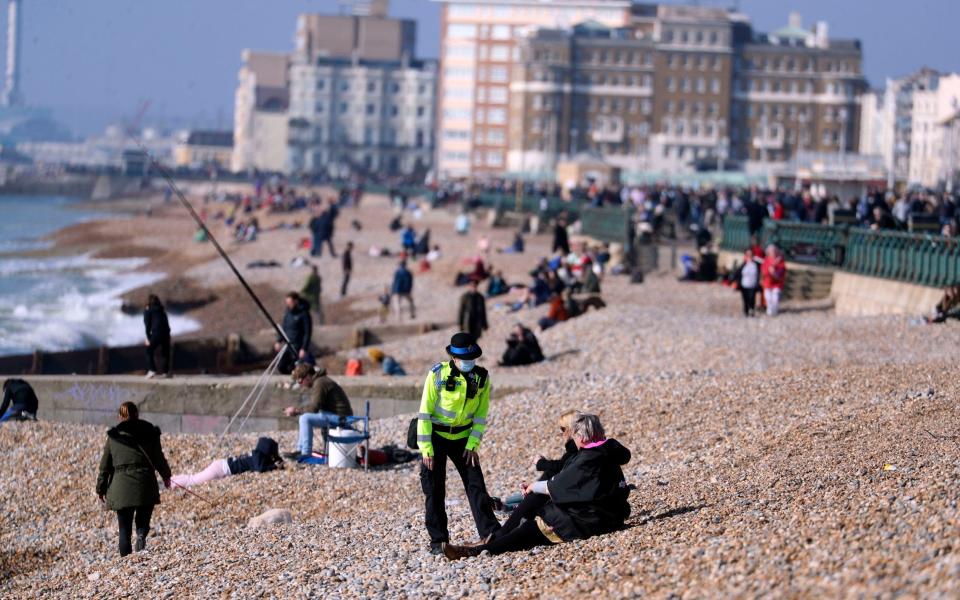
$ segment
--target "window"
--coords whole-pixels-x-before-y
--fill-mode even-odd
[[[643,136],[645,136],[649,134],[649,130],[650,128],[648,123],[647,122],[643,122],[638,125],[638,133]]]
[[[711,31],[709,34],[709,44],[712,45],[717,45],[718,41],[718,36],[716,31]]]
[[[376,110],[376,108],[374,104],[367,104],[366,107],[366,115],[370,116],[375,114]]]
[[[499,61],[504,62],[509,60],[510,50],[508,46],[502,45],[496,45],[491,48],[490,55],[490,59],[494,61]]]
[[[316,112],[321,114],[325,111],[325,107],[323,102],[317,102],[315,108]]]
[[[344,91],[344,92],[349,90],[349,82],[344,80],[340,82],[340,91]]]
[[[504,143],[505,139],[505,135],[503,130],[499,129],[488,129],[486,135],[486,139],[487,143],[492,144],[500,144]]]
[[[473,58],[475,54],[475,47],[472,45],[449,45],[446,49],[446,54],[447,58]]]
[[[712,78],[711,81],[711,93],[716,94],[720,93],[720,80],[717,78]]]
[[[341,102],[339,106],[339,113],[342,114],[346,114],[348,109],[348,107],[347,103]]]
[[[394,94],[398,93],[400,89],[400,87],[398,83],[395,82],[390,84],[390,92]]]
[[[462,108],[448,108],[450,109],[445,109],[443,114],[445,118],[452,119],[471,119],[472,114],[470,109]]]
[[[503,162],[503,153],[500,151],[488,151],[486,154],[486,165],[496,167],[502,166]]]
[[[645,115],[649,115],[652,111],[652,103],[649,99],[645,99],[641,101],[641,112]]]
[[[398,106],[396,105],[391,105],[390,110],[390,115],[393,116],[397,116],[398,114]]]
[[[690,90],[690,80],[685,77],[680,79],[680,88],[682,92],[689,92]]]
[[[511,39],[511,33],[510,26],[506,25],[496,25],[492,27],[490,38],[497,40],[507,40]]]
[[[469,130],[453,129],[448,129],[444,131],[444,138],[450,140],[464,140],[469,139]]]
[[[674,78],[669,77],[665,80],[667,91],[670,92],[674,92],[676,89],[675,83],[673,79]]]
[[[508,71],[506,67],[491,67],[488,80],[492,82],[503,83],[508,82]]]
[[[318,79],[316,83],[316,90],[321,91],[325,89],[325,83],[326,83],[324,79]]]
[[[643,75],[642,80],[642,86],[645,87],[649,88],[652,84],[652,79],[650,75]]]
[[[633,98],[628,101],[628,109],[630,113],[637,113],[639,105],[637,99]]]
[[[471,39],[475,37],[476,33],[476,26],[469,24],[449,24],[447,31],[447,39]]]
[[[376,88],[376,83],[374,82],[368,82],[367,85],[367,92],[375,92]]]
[[[704,78],[700,77],[696,81],[696,89],[697,93],[705,93],[706,89],[706,83]]]
[[[416,110],[416,113],[417,117],[422,117],[426,114],[425,107],[423,106],[418,106]]]
[[[487,111],[487,121],[489,124],[500,125],[504,124],[506,121],[506,110],[497,108],[492,108]]]

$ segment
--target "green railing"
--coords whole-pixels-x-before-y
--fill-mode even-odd
[[[583,202],[579,200],[568,201],[554,197],[547,197],[546,210],[543,215],[551,219],[562,212],[566,212],[571,220],[575,220],[581,213],[583,206]],[[480,193],[479,198],[481,205],[502,210],[517,210],[517,196],[513,194],[489,193]],[[529,214],[541,214],[541,196],[534,194],[525,194],[520,197],[520,211]]]
[[[891,279],[925,286],[942,287],[960,284],[960,242],[956,238],[899,232],[881,232],[864,229],[855,229],[850,231],[843,270],[867,276]]]
[[[748,222],[748,217],[739,215],[726,215],[723,221],[723,232],[720,247],[724,250],[739,252],[745,251],[750,245],[750,236]]]
[[[763,244],[776,244],[785,254],[787,259],[792,261],[823,266],[842,266],[844,259],[844,250],[847,240],[847,228],[808,223],[776,221],[769,220],[764,223]]]
[[[933,287],[944,287],[960,284],[960,239],[933,235],[888,231],[876,231],[868,229],[768,220],[761,231],[760,245],[775,244],[783,250],[789,260],[837,268],[853,273]],[[749,246],[750,238],[746,216],[725,216],[721,249],[731,251],[743,251]]]
[[[630,221],[632,217],[632,212],[621,208],[585,208],[580,215],[581,227],[581,234],[606,242],[615,242],[624,243],[630,234]]]

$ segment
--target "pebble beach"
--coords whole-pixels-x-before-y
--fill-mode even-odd
[[[559,325],[539,336],[549,361],[509,372],[529,376],[534,385],[525,392],[497,397],[495,361],[511,323],[535,321],[539,308],[511,314],[489,307],[492,324],[482,342],[495,387],[491,413],[480,456],[492,495],[507,496],[535,475],[532,464],[538,455],[560,455],[555,419],[566,408],[599,413],[609,433],[634,452],[624,474],[636,488],[629,498],[633,512],[623,532],[531,551],[452,562],[429,553],[416,463],[364,471],[290,465],[281,472],[231,477],[194,489],[213,505],[178,490],[163,491],[146,552],[117,558],[115,515],[100,510],[94,492],[97,462],[105,437],[101,427],[47,423],[0,426],[0,483],[5,509],[0,521],[3,597],[441,598],[628,597],[679,598],[728,597],[956,597],[960,592],[957,491],[960,487],[960,385],[950,351],[960,342],[960,326],[919,326],[907,317],[839,317],[826,310],[785,312],[778,318],[742,319],[737,294],[717,285],[681,283],[660,274],[637,286],[615,277],[603,282],[608,307]],[[257,435],[163,435],[164,449],[175,473],[202,469],[210,460],[250,451]],[[436,361],[449,332],[433,332],[386,348],[416,372]],[[454,543],[477,538],[467,504],[451,466],[448,477],[448,509]],[[372,445],[403,444],[408,416],[375,421]],[[272,508],[290,509],[294,522],[251,530],[246,521]],[[294,446],[296,432],[277,432],[281,448]]]

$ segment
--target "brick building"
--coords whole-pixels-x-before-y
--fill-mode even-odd
[[[566,29],[542,29],[529,32],[520,40],[518,58],[512,74],[509,146],[507,171],[532,175],[551,171],[559,159],[591,151],[627,172],[685,172],[700,166],[716,167],[735,163],[764,168],[790,160],[799,151],[832,152],[855,151],[859,141],[858,97],[866,86],[861,69],[861,49],[857,41],[830,40],[823,22],[810,31],[803,29],[796,14],[787,27],[768,34],[754,33],[747,17],[736,12],[707,7],[641,4],[632,6],[628,25],[613,27],[589,21]]]

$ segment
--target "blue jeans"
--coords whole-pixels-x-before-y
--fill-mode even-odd
[[[8,421],[12,417],[20,412],[19,410],[15,411],[11,406],[1,418],[0,416],[0,422]]]
[[[325,430],[330,428],[339,426],[341,417],[335,414],[326,412],[318,413],[304,413],[299,418],[299,427],[298,450],[303,455],[308,455],[312,452],[313,446],[313,428],[318,427]]]

